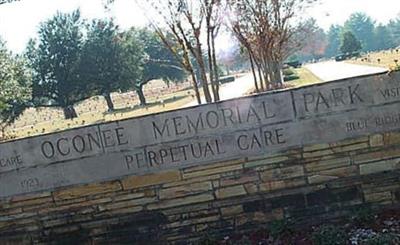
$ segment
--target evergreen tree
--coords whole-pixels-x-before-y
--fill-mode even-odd
[[[5,128],[17,119],[28,105],[31,98],[31,75],[27,67],[27,63],[23,57],[13,56],[7,49],[4,42],[0,39],[0,115],[0,125],[2,134],[0,138],[4,138],[4,132]]]
[[[347,31],[343,33],[342,41],[340,49],[342,53],[347,54],[348,54],[359,51],[363,48],[362,47],[361,43],[352,32],[348,31]]]
[[[374,37],[375,23],[372,19],[372,18],[363,13],[358,12],[351,15],[350,17],[345,23],[344,27],[345,31],[348,31],[353,33],[358,40],[360,40],[362,46],[362,50],[365,51],[370,51],[374,50],[375,46],[374,41]]]
[[[376,27],[374,35],[375,49],[376,50],[385,50],[396,47],[395,46],[394,43],[393,38],[389,30],[386,26],[380,25]]]
[[[332,25],[329,30],[327,35],[328,37],[328,46],[327,46],[325,55],[328,57],[332,57],[337,55],[338,54],[341,42],[342,30],[343,29],[341,26],[337,25]]]
[[[74,104],[91,96],[81,78],[80,73],[80,63],[83,41],[83,34],[82,30],[83,24],[79,10],[77,10],[69,14],[58,13],[51,19],[41,24],[39,31],[39,42],[36,46],[35,41],[31,41],[27,50],[27,56],[30,60],[30,64],[35,73],[33,79],[33,95],[35,102],[38,106],[55,106],[63,108],[64,114],[66,119],[71,119],[77,117]]]

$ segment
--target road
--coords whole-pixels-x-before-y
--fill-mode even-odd
[[[387,71],[387,69],[378,67],[368,66],[359,65],[342,62],[328,61],[329,62],[324,62],[306,65],[307,70],[308,69],[323,81],[330,81],[348,78],[350,77],[354,77],[362,75],[368,75],[380,73]]]
[[[308,69],[323,81],[330,81],[342,79],[352,77],[364,75],[368,75],[380,73],[388,71],[387,69],[376,67],[359,65],[351,64],[343,62],[327,61],[308,65],[304,66]],[[250,90],[254,88],[254,82],[252,74],[249,73],[244,76],[235,80],[235,82],[228,83],[221,86],[220,91],[220,96],[221,100],[225,100],[240,97],[247,93]],[[196,101],[192,101],[192,102],[185,105],[182,108],[198,105]],[[205,99],[203,95],[202,100],[204,104]]]
[[[252,89],[254,88],[254,79],[251,73],[249,73],[237,79],[233,82],[224,84],[220,87],[220,97],[221,101],[236,98],[241,97]],[[196,101],[192,101],[192,102],[183,106],[182,108],[198,105]],[[202,100],[202,102],[205,103],[205,99],[203,95]]]

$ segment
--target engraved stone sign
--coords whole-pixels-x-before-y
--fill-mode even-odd
[[[125,120],[95,125],[52,134],[28,138],[0,144],[0,197],[4,197],[74,185],[116,179],[130,175],[141,175],[168,169],[174,169],[234,159],[284,151],[294,148],[320,143],[331,143],[345,139],[400,129],[400,73],[372,75],[314,85],[296,89],[269,93],[184,109],[161,113]]]

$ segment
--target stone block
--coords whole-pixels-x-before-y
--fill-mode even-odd
[[[313,175],[308,177],[308,182],[311,184],[318,184],[322,183],[327,182],[338,179],[338,177],[334,176],[317,175]]]
[[[223,187],[241,184],[251,183],[255,183],[260,180],[259,177],[258,172],[256,171],[251,171],[251,170],[236,176],[222,178],[219,183],[219,186]],[[214,185],[214,186],[218,187],[215,185]]]
[[[335,203],[339,203],[351,201],[360,199],[361,196],[359,191],[358,188],[353,186],[353,187],[342,188],[338,189],[323,189],[306,194],[307,202],[307,203],[309,207],[316,206],[324,206],[331,205]]]
[[[169,188],[181,186],[186,186],[195,183],[213,181],[211,182],[217,181],[221,178],[221,174],[216,174],[214,175],[202,176],[194,178],[182,180],[177,181],[164,184],[163,183],[163,188]]]
[[[247,192],[247,193],[252,194],[254,194],[258,192],[259,191],[258,189],[258,185],[255,183],[246,183],[248,184],[244,184],[245,188]]]
[[[219,199],[229,198],[231,197],[242,196],[247,194],[245,189],[243,185],[236,185],[238,186],[234,186],[223,188],[221,188],[216,191],[216,197]]]
[[[325,149],[323,150],[316,151],[310,152],[304,152],[303,154],[303,158],[307,159],[320,157],[330,155],[336,153],[331,149]]]
[[[365,201],[371,203],[391,203],[392,197],[391,192],[381,192],[377,193],[374,193],[364,194]]]
[[[397,161],[393,160],[386,160],[382,161],[365,164],[361,164],[360,167],[360,173],[361,175],[365,175],[377,173],[386,171],[390,171],[395,169],[397,164],[398,164]]]
[[[367,143],[369,139],[368,136],[363,136],[365,137],[359,137],[352,139],[346,139],[339,142],[333,145],[337,146],[342,146],[353,145],[363,143]],[[331,144],[332,147],[333,144]]]
[[[269,192],[277,190],[285,189],[289,189],[306,185],[306,183],[305,179],[301,178],[295,178],[297,179],[282,180],[266,182],[267,183],[261,183],[259,184],[259,188],[260,192]]]
[[[308,146],[305,146],[303,149],[304,152],[312,152],[324,150],[331,148],[331,146],[327,143],[322,143],[320,144],[316,144]]]
[[[143,210],[143,207],[141,206],[133,206],[135,207],[131,207],[125,208],[110,210],[108,214],[113,215],[123,215],[128,214],[137,213]]]
[[[54,199],[50,196],[45,197],[36,199],[28,199],[24,201],[12,202],[11,202],[7,205],[3,205],[3,207],[23,207],[25,208],[31,206],[40,206],[44,204],[46,205],[50,205],[54,203],[53,200]]]
[[[384,145],[384,138],[382,134],[376,134],[369,137],[369,143],[371,147],[379,147]]]
[[[191,183],[191,184],[175,187],[162,189],[159,191],[159,195],[160,199],[171,199],[195,194],[202,193],[212,190],[212,183],[208,181],[204,181],[206,182]]]
[[[148,210],[163,209],[181,206],[193,204],[196,204],[204,202],[208,202],[214,200],[214,198],[212,194],[202,194],[198,195],[188,196],[186,197],[173,199],[167,200],[162,200],[156,203],[152,204],[147,205]]]
[[[124,194],[120,195],[113,198],[114,199],[112,200],[116,202],[121,201],[136,199],[141,198],[147,195],[143,192],[136,192],[138,193]]]
[[[353,166],[344,167],[321,171],[316,172],[316,174],[322,175],[324,176],[341,177],[341,178],[354,176],[358,174],[358,166],[353,165]]]
[[[260,173],[261,179],[265,182],[267,181],[280,180],[304,176],[304,171],[303,166],[299,165],[288,167],[283,168],[279,168],[267,171],[262,172]]]
[[[235,160],[228,161],[224,161],[217,163],[211,164],[204,166],[196,166],[184,169],[183,172],[184,173],[197,172],[212,169],[223,167],[225,167],[235,165],[240,165],[246,161],[243,159],[237,159]]]
[[[320,171],[332,169],[347,166],[351,164],[351,161],[349,157],[341,157],[337,158],[323,158],[317,161],[312,162],[305,164],[305,168],[308,173],[314,173]]]
[[[159,185],[171,182],[178,181],[181,179],[181,175],[179,171],[169,171],[167,172],[160,172],[160,173],[141,176],[134,176],[126,178],[121,181],[122,185],[125,190],[139,188],[148,186]]]
[[[394,191],[398,189],[400,189],[400,184],[397,180],[397,183],[379,183],[363,184],[362,187],[364,193],[366,194],[382,192],[387,192]]]
[[[76,187],[66,189],[53,192],[53,196],[55,201],[68,199],[72,199],[87,196],[105,193],[112,192],[116,192],[122,189],[120,183],[117,181],[113,182],[109,182],[98,184],[92,184]]]
[[[366,143],[362,143],[350,145],[342,146],[335,148],[333,148],[333,151],[336,153],[346,152],[350,152],[359,150],[369,148],[369,145],[367,141]]]
[[[301,209],[305,208],[306,204],[305,203],[305,198],[304,194],[293,194],[291,195],[285,195],[277,197],[275,197],[269,200],[273,209],[280,209],[278,208],[287,209]]]
[[[183,176],[184,179],[188,179],[193,178],[205,176],[212,175],[229,172],[241,170],[243,169],[242,163],[238,165],[226,166],[225,167],[215,168],[206,169],[202,171],[192,172],[188,173],[184,173]]]
[[[18,202],[25,201],[33,199],[37,199],[49,197],[53,194],[50,192],[41,192],[39,193],[33,193],[22,195],[16,196],[12,196],[14,197],[10,198],[9,202]]]
[[[353,159],[356,164],[360,164],[368,162],[380,161],[385,159],[392,158],[400,157],[400,148],[390,148],[388,149],[383,149],[379,151],[367,152],[368,153],[358,154],[354,156],[353,155]]]
[[[255,222],[260,223],[265,223],[277,220],[282,220],[284,217],[284,213],[283,209],[279,208],[280,209],[275,209],[270,212],[255,212],[252,220]]]
[[[243,206],[241,205],[236,205],[236,206],[221,208],[221,213],[223,217],[227,217],[243,213]]]
[[[263,159],[255,161],[250,161],[245,163],[244,166],[246,168],[266,167],[267,167],[273,164],[288,161],[290,158],[287,156],[278,156],[278,157]]]
[[[113,210],[117,209],[128,208],[138,206],[142,206],[146,204],[151,203],[157,202],[157,198],[153,197],[151,198],[143,198],[132,200],[117,202],[110,203],[102,206],[105,210]]]
[[[400,133],[398,132],[393,132],[391,133],[386,133],[384,136],[384,141],[385,145],[396,145],[400,144]]]

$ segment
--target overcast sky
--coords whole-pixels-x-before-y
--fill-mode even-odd
[[[20,0],[20,2],[0,5],[0,35],[7,43],[8,48],[16,52],[20,52],[24,49],[29,38],[35,37],[39,23],[53,16],[57,11],[68,12],[72,11],[77,8],[80,8],[84,18],[93,18],[114,17],[117,23],[123,28],[128,28],[132,26],[142,26],[146,25],[146,18],[140,9],[135,5],[134,0],[117,0],[109,12],[105,11],[101,0]],[[383,23],[387,23],[391,18],[395,18],[400,12],[400,0],[322,0],[322,2],[308,11],[308,15],[317,19],[320,25],[326,30],[332,24],[342,24],[348,18],[351,13],[359,11],[366,13],[379,22]],[[220,46],[223,47],[224,40],[220,40]]]

